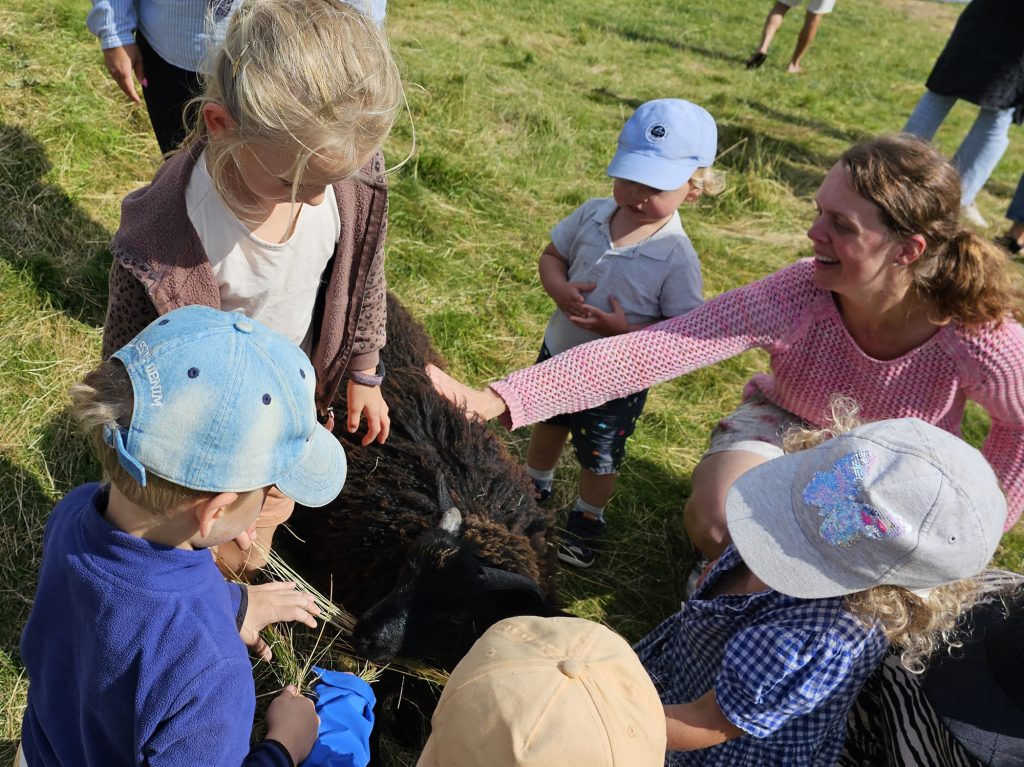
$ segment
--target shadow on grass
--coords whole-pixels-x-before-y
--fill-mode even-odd
[[[4,221],[0,234],[0,257],[30,276],[41,294],[46,296],[52,305],[75,319],[96,327],[103,323],[106,303],[109,256],[106,249],[112,234],[94,221],[60,189],[44,181],[51,168],[44,146],[19,127],[0,124],[0,220]]]
[[[756,101],[745,101],[744,104],[759,113],[771,119],[787,125],[793,125],[814,130],[817,133],[851,144],[863,138],[862,134],[840,129],[831,123],[781,111],[770,106]]]
[[[7,455],[0,455],[0,485],[5,489],[0,498],[0,582],[0,592],[5,606],[0,615],[0,652],[6,652],[12,657],[19,657],[19,643],[21,631],[28,617],[37,584],[43,534],[47,518],[56,501],[74,486],[99,478],[99,470],[84,440],[75,430],[70,410],[65,410],[45,425],[38,446],[38,453],[46,457],[45,473],[52,481],[52,486],[44,485],[24,463]]]
[[[615,35],[629,41],[662,45],[676,51],[686,52],[714,60],[737,64],[743,64],[747,57],[726,52],[685,43],[674,37],[654,34],[640,29],[611,25],[604,20],[590,19],[586,23],[591,27],[606,33]]]
[[[17,750],[20,742],[16,740],[0,740],[0,764],[6,765],[13,764],[17,754]]]
[[[49,495],[32,474],[6,456],[0,456],[0,482],[5,490],[0,504],[0,544],[4,553],[0,560],[0,592],[5,606],[0,617],[0,652],[12,658],[20,658],[19,644],[21,632],[29,614],[36,587],[42,540],[42,523],[51,505]]]
[[[561,601],[585,617],[591,617],[590,603],[598,603],[603,613],[602,621],[633,643],[678,609],[683,593],[683,582],[697,556],[682,530],[682,508],[691,490],[690,476],[667,473],[661,465],[629,455],[623,466],[623,472],[607,513],[608,529],[597,563],[586,571],[562,564],[558,582]]]

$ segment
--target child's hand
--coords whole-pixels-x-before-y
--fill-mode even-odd
[[[467,416],[479,420],[488,420],[502,415],[507,409],[506,404],[494,390],[488,387],[481,389],[475,389],[455,379],[435,365],[429,363],[425,369],[436,391],[455,406],[463,409]]]
[[[313,701],[300,694],[293,685],[288,685],[271,703],[267,710],[265,718],[267,729],[266,739],[280,742],[289,753],[294,764],[300,764],[309,754],[316,741],[319,722]]]
[[[555,302],[559,309],[571,319],[586,317],[584,293],[592,291],[596,288],[596,283],[569,282],[567,281],[553,287],[549,290],[549,294]]]
[[[630,328],[628,321],[620,304],[614,296],[609,296],[613,312],[606,312],[595,307],[584,304],[582,308],[582,316],[570,316],[569,319],[576,325],[593,331],[605,336],[611,336],[629,332]]]
[[[272,659],[271,650],[258,634],[263,628],[272,623],[290,621],[300,622],[314,629],[317,624],[314,617],[320,614],[312,596],[304,592],[298,591],[294,582],[273,582],[265,584],[248,587],[248,605],[240,632],[241,638],[261,660],[268,661]]]
[[[349,379],[347,386],[347,430],[352,434],[358,429],[361,417],[365,414],[367,425],[367,433],[360,442],[364,447],[376,439],[381,444],[385,443],[390,431],[390,419],[388,414],[389,408],[384,400],[379,386],[364,386]]]

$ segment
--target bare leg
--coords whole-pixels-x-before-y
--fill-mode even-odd
[[[1008,232],[1008,236],[1014,239],[1020,244],[1024,244],[1024,222],[1014,222],[1011,226]]]
[[[770,46],[775,36],[783,22],[783,19],[790,7],[780,2],[776,2],[766,18],[763,30],[761,42],[756,51],[760,53],[767,53]]]
[[[526,461],[528,465],[538,470],[547,471],[553,469],[556,465],[570,433],[568,428],[544,423],[539,423],[533,426],[530,442],[527,450]]]
[[[604,507],[610,500],[618,475],[617,473],[605,474],[596,474],[585,469],[581,469],[579,475],[579,486],[578,493],[581,499],[592,506]]]
[[[692,492],[684,507],[683,520],[684,528],[691,542],[709,559],[716,559],[731,541],[726,525],[725,504],[726,494],[736,479],[750,469],[767,461],[766,457],[755,453],[739,450],[731,450],[706,456],[695,468],[692,475]]]
[[[790,73],[798,73],[801,71],[800,62],[802,58],[815,38],[823,14],[817,14],[807,11],[804,24],[799,34],[792,58],[787,70]]]

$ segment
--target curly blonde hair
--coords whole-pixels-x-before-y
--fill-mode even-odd
[[[189,150],[199,142],[207,142],[207,167],[216,188],[238,211],[255,207],[232,190],[231,173],[237,173],[233,152],[248,142],[294,150],[293,189],[301,186],[301,177],[311,159],[340,178],[354,175],[370,160],[390,131],[402,101],[401,80],[384,35],[367,15],[343,0],[244,0],[230,21],[222,46],[216,51],[210,72],[204,77],[203,95],[196,100],[198,118],[182,149]],[[226,135],[212,137],[202,115],[202,106],[210,102],[223,105],[237,126]]]
[[[923,673],[929,657],[939,648],[960,646],[957,629],[963,614],[980,601],[1005,587],[1006,581],[995,571],[984,571],[977,576],[934,587],[925,593],[917,593],[900,586],[880,585],[844,597],[845,608],[867,625],[878,625],[890,643],[899,650],[902,663],[912,673]],[[784,450],[789,453],[811,448],[860,425],[858,404],[848,397],[834,396],[831,400],[826,427],[815,429],[795,427],[784,435]]]

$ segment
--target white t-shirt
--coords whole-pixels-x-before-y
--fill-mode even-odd
[[[186,189],[187,212],[209,260],[219,287],[222,310],[240,310],[290,339],[309,354],[312,346],[311,324],[321,276],[335,249],[340,233],[340,219],[333,188],[328,185],[323,203],[315,206],[304,204],[299,212],[291,238],[279,244],[265,242],[254,236],[226,205],[217,192],[207,171],[205,151],[196,165]]]
[[[683,228],[677,211],[661,229],[641,243],[620,248],[612,247],[609,220],[618,207],[612,198],[594,198],[583,204],[551,230],[551,242],[568,266],[567,278],[572,282],[595,282],[596,289],[584,295],[585,303],[611,312],[610,295],[619,301],[629,324],[649,323],[686,313],[702,303],[702,275],[698,256]],[[574,325],[557,307],[547,325],[544,342],[552,355],[601,337],[599,333]]]

